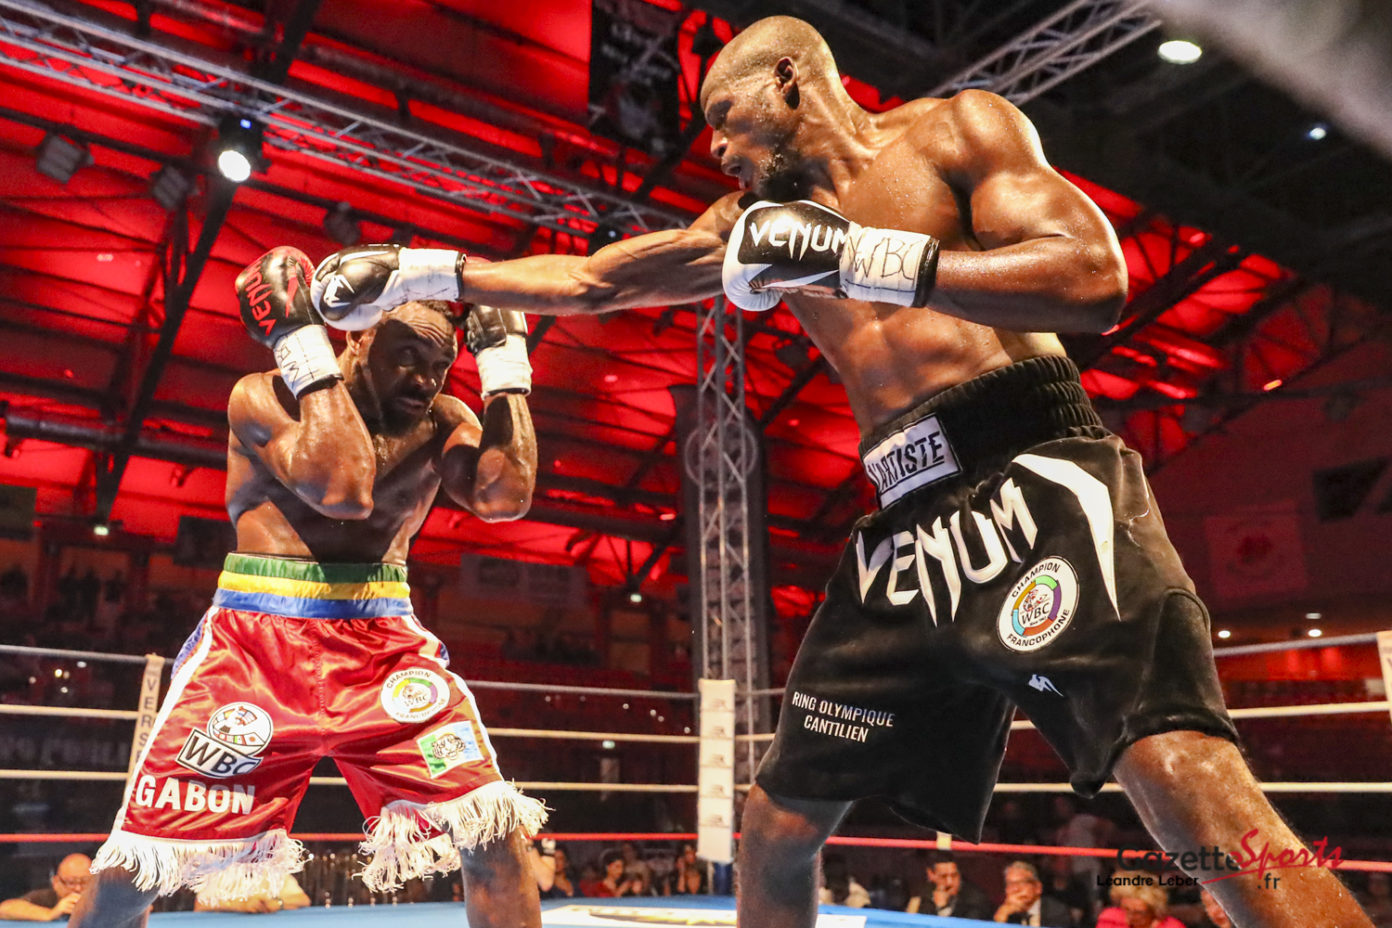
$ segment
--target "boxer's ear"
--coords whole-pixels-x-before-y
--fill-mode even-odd
[[[795,109],[798,105],[800,97],[798,89],[798,68],[792,58],[785,56],[776,63],[774,70],[775,78],[778,84],[779,90],[790,107]]]

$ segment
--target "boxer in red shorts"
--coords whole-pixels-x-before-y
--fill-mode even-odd
[[[310,305],[309,261],[297,250],[277,247],[246,269],[236,283],[243,318],[252,336],[273,349],[279,370],[244,377],[231,393],[227,499],[238,549],[227,557],[213,604],[179,654],[168,693],[107,840],[92,867],[99,874],[73,916],[75,926],[142,925],[151,899],[187,886],[216,897],[246,896],[300,868],[305,851],[287,835],[316,761],[333,756],[367,819],[365,883],[376,891],[428,873],[464,867],[470,925],[539,926],[539,901],[525,842],[545,821],[545,807],[504,780],[465,682],[450,672],[444,646],[412,615],[404,561],[439,489],[486,522],[520,517],[529,509],[536,467],[535,438],[525,401],[531,382],[522,315],[474,306],[462,326],[481,373],[483,422],[455,397],[439,395],[456,354],[455,319],[447,302],[404,301],[387,318],[373,312],[337,321],[354,331],[343,354],[334,356],[323,322]]]

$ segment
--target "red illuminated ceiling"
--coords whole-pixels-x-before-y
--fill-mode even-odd
[[[0,379],[9,435],[0,481],[38,486],[42,514],[82,518],[94,511],[98,471],[121,438],[166,315],[168,264],[193,247],[217,190],[200,178],[184,220],[150,198],[150,177],[165,165],[204,171],[210,128],[196,106],[174,100],[154,109],[142,91],[80,63],[61,66],[0,38],[0,328],[5,340]],[[640,187],[656,162],[585,129],[590,4],[543,0],[374,3],[356,0],[270,4],[269,11],[207,0],[157,0],[151,4],[79,3],[70,8],[79,17],[111,16],[113,27],[239,67],[272,71],[297,15],[313,14],[313,24],[289,63],[287,85],[375,113],[409,113],[410,124],[449,130],[518,164],[625,197]],[[268,149],[269,167],[235,193],[157,383],[111,514],[127,531],[171,539],[179,513],[218,517],[222,510],[225,397],[240,374],[268,367],[269,355],[242,335],[231,297],[236,271],[272,245],[293,244],[316,258],[337,248],[322,226],[326,212],[345,202],[361,223],[363,238],[462,247],[487,258],[556,251],[583,253],[590,224],[576,220],[574,235],[498,211],[500,200],[447,198],[404,185],[395,174],[327,159],[290,128]],[[443,507],[432,515],[416,548],[421,560],[449,563],[462,551],[558,561],[585,560],[599,583],[619,584],[658,547],[666,552],[643,582],[666,586],[682,572],[678,473],[670,388],[695,381],[693,313],[681,308],[556,319],[533,352],[537,386],[531,401],[543,457],[533,518],[491,527]],[[1084,381],[1112,422],[1156,461],[1174,453],[1225,413],[1185,402],[1214,394],[1256,395],[1317,362],[1335,335],[1326,323],[1332,309],[1358,317],[1362,305],[1198,228],[1182,227],[1117,194],[1074,176],[1119,230],[1131,274],[1132,306],[1115,332],[1070,344],[1087,369]],[[768,439],[769,528],[782,605],[796,611],[831,560],[850,521],[866,502],[855,456],[857,435],[844,396],[785,311],[750,317],[748,400]],[[729,186],[709,157],[705,132],[672,171],[661,174],[647,202],[667,216],[690,217]],[[89,146],[94,161],[62,185],[37,173],[35,151],[52,129]],[[680,38],[688,94],[697,84],[699,63],[690,46],[705,14],[692,13]],[[478,385],[471,363],[458,364],[451,387],[467,399]],[[876,89],[851,78],[847,85],[866,106],[883,108]]]

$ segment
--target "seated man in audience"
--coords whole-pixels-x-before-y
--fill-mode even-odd
[[[311,904],[311,900],[292,874],[286,874],[283,882],[277,892],[258,892],[246,897],[217,900],[201,893],[195,898],[194,911],[210,911],[252,913],[269,913],[303,908]]]
[[[84,854],[74,853],[63,858],[50,878],[50,886],[33,890],[19,897],[0,902],[0,919],[19,921],[32,921],[45,922],[67,917],[73,910],[91,879],[90,871],[91,859]]]
[[[924,891],[923,895],[911,898],[905,912],[989,920],[994,910],[981,890],[963,879],[954,857],[949,852],[938,851],[930,854],[926,868],[926,876],[932,888]]]
[[[1001,923],[1058,928],[1074,928],[1075,923],[1068,906],[1057,900],[1043,895],[1043,885],[1036,868],[1027,862],[1016,860],[1004,869],[1005,899],[995,912],[994,921]]]

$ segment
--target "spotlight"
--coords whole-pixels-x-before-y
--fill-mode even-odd
[[[105,537],[109,536],[111,530],[109,524],[102,522],[97,522],[92,527],[92,532],[95,537]]]
[[[37,156],[37,168],[40,173],[61,184],[66,184],[79,169],[92,163],[93,158],[89,149],[85,146],[65,138],[53,132],[48,132],[39,146]]]
[[[335,208],[327,212],[323,221],[325,232],[335,241],[344,246],[350,246],[359,243],[362,238],[361,227],[353,214],[351,205],[346,202],[340,202]]]
[[[606,245],[619,241],[624,237],[623,232],[618,226],[608,221],[600,221],[588,238],[588,254],[592,255]]]
[[[1322,613],[1318,612],[1308,612],[1304,615],[1306,619],[1312,621],[1319,621],[1322,617]]]
[[[1309,628],[1306,633],[1309,638],[1317,638],[1322,637],[1323,631],[1319,628]]]
[[[264,159],[262,154],[263,126],[248,117],[229,114],[219,125],[216,160],[219,171],[225,178],[235,183],[243,183],[256,171],[264,168]]]
[[[630,603],[637,604],[641,604],[643,601],[643,594],[638,591],[631,591],[628,596]]]
[[[1203,50],[1198,44],[1186,39],[1171,39],[1161,43],[1157,51],[1162,60],[1172,64],[1190,64],[1196,62],[1202,56]]]
[[[1322,140],[1328,136],[1328,127],[1322,123],[1315,123],[1306,131],[1306,137],[1311,140],[1316,141]]]
[[[177,209],[184,203],[192,189],[194,183],[183,171],[167,164],[151,177],[150,194],[161,207],[171,212]]]
[[[1229,629],[1220,629],[1217,633],[1217,637],[1225,640],[1231,637],[1232,633]]]

